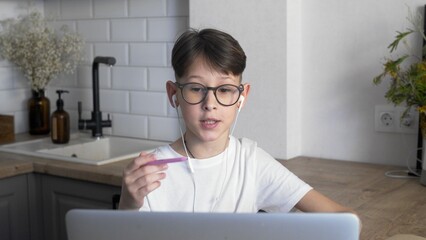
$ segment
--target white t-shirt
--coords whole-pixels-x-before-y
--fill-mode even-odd
[[[257,146],[256,142],[245,138],[239,139],[231,136],[228,148],[220,154],[211,158],[198,160],[193,158],[189,160],[195,172],[191,173],[188,162],[170,163],[166,172],[166,178],[161,181],[161,186],[149,194],[145,199],[144,204],[139,211],[167,211],[190,212],[256,212],[261,209],[270,212],[289,212],[306,193],[312,188],[296,176],[266,152]],[[168,145],[156,149],[157,159],[182,157]]]

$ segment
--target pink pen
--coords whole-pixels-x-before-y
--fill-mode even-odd
[[[173,163],[186,161],[189,159],[186,157],[180,157],[176,158],[172,158],[156,160],[152,161],[147,163],[146,165],[157,165],[162,164]]]

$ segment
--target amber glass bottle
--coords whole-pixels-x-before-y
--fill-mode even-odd
[[[69,142],[70,136],[70,125],[69,114],[65,111],[64,110],[64,103],[62,99],[61,98],[61,94],[66,93],[68,93],[68,91],[62,90],[57,90],[56,92],[58,95],[58,99],[56,103],[57,107],[57,109],[52,115],[51,119],[52,123],[51,132],[51,138],[53,143],[60,144],[64,144]]]
[[[45,95],[44,90],[34,91],[33,89],[32,94],[32,98],[30,98],[28,102],[29,116],[29,133],[33,135],[39,135],[48,134],[50,131],[50,103],[49,99]]]

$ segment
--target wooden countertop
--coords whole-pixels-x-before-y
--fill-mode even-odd
[[[418,178],[413,179],[393,178],[385,176],[385,172],[397,170],[405,170],[405,168],[400,167],[354,162],[349,162],[302,157],[283,162],[283,164],[289,169],[302,179],[319,191],[336,201],[355,210],[361,218],[363,226],[360,240],[379,239],[385,239],[400,234],[409,234],[426,237],[426,186],[421,185]],[[411,238],[397,238],[400,239],[413,239]]]
[[[17,175],[35,172],[81,180],[85,180],[93,182],[106,184],[116,186],[121,186],[122,172],[124,168],[131,160],[125,160],[118,162],[99,166],[75,163],[59,160],[53,160],[34,157],[11,153],[0,152],[0,179],[10,177]]]

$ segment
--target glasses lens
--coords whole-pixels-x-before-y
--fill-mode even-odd
[[[238,87],[233,85],[223,85],[218,87],[215,93],[217,101],[221,104],[227,106],[232,105],[236,103],[240,95],[240,92]]]
[[[184,87],[182,89],[182,93],[184,100],[190,104],[196,104],[201,102],[204,98],[204,96],[207,90],[206,87],[200,84],[196,83],[191,83],[184,85]]]

